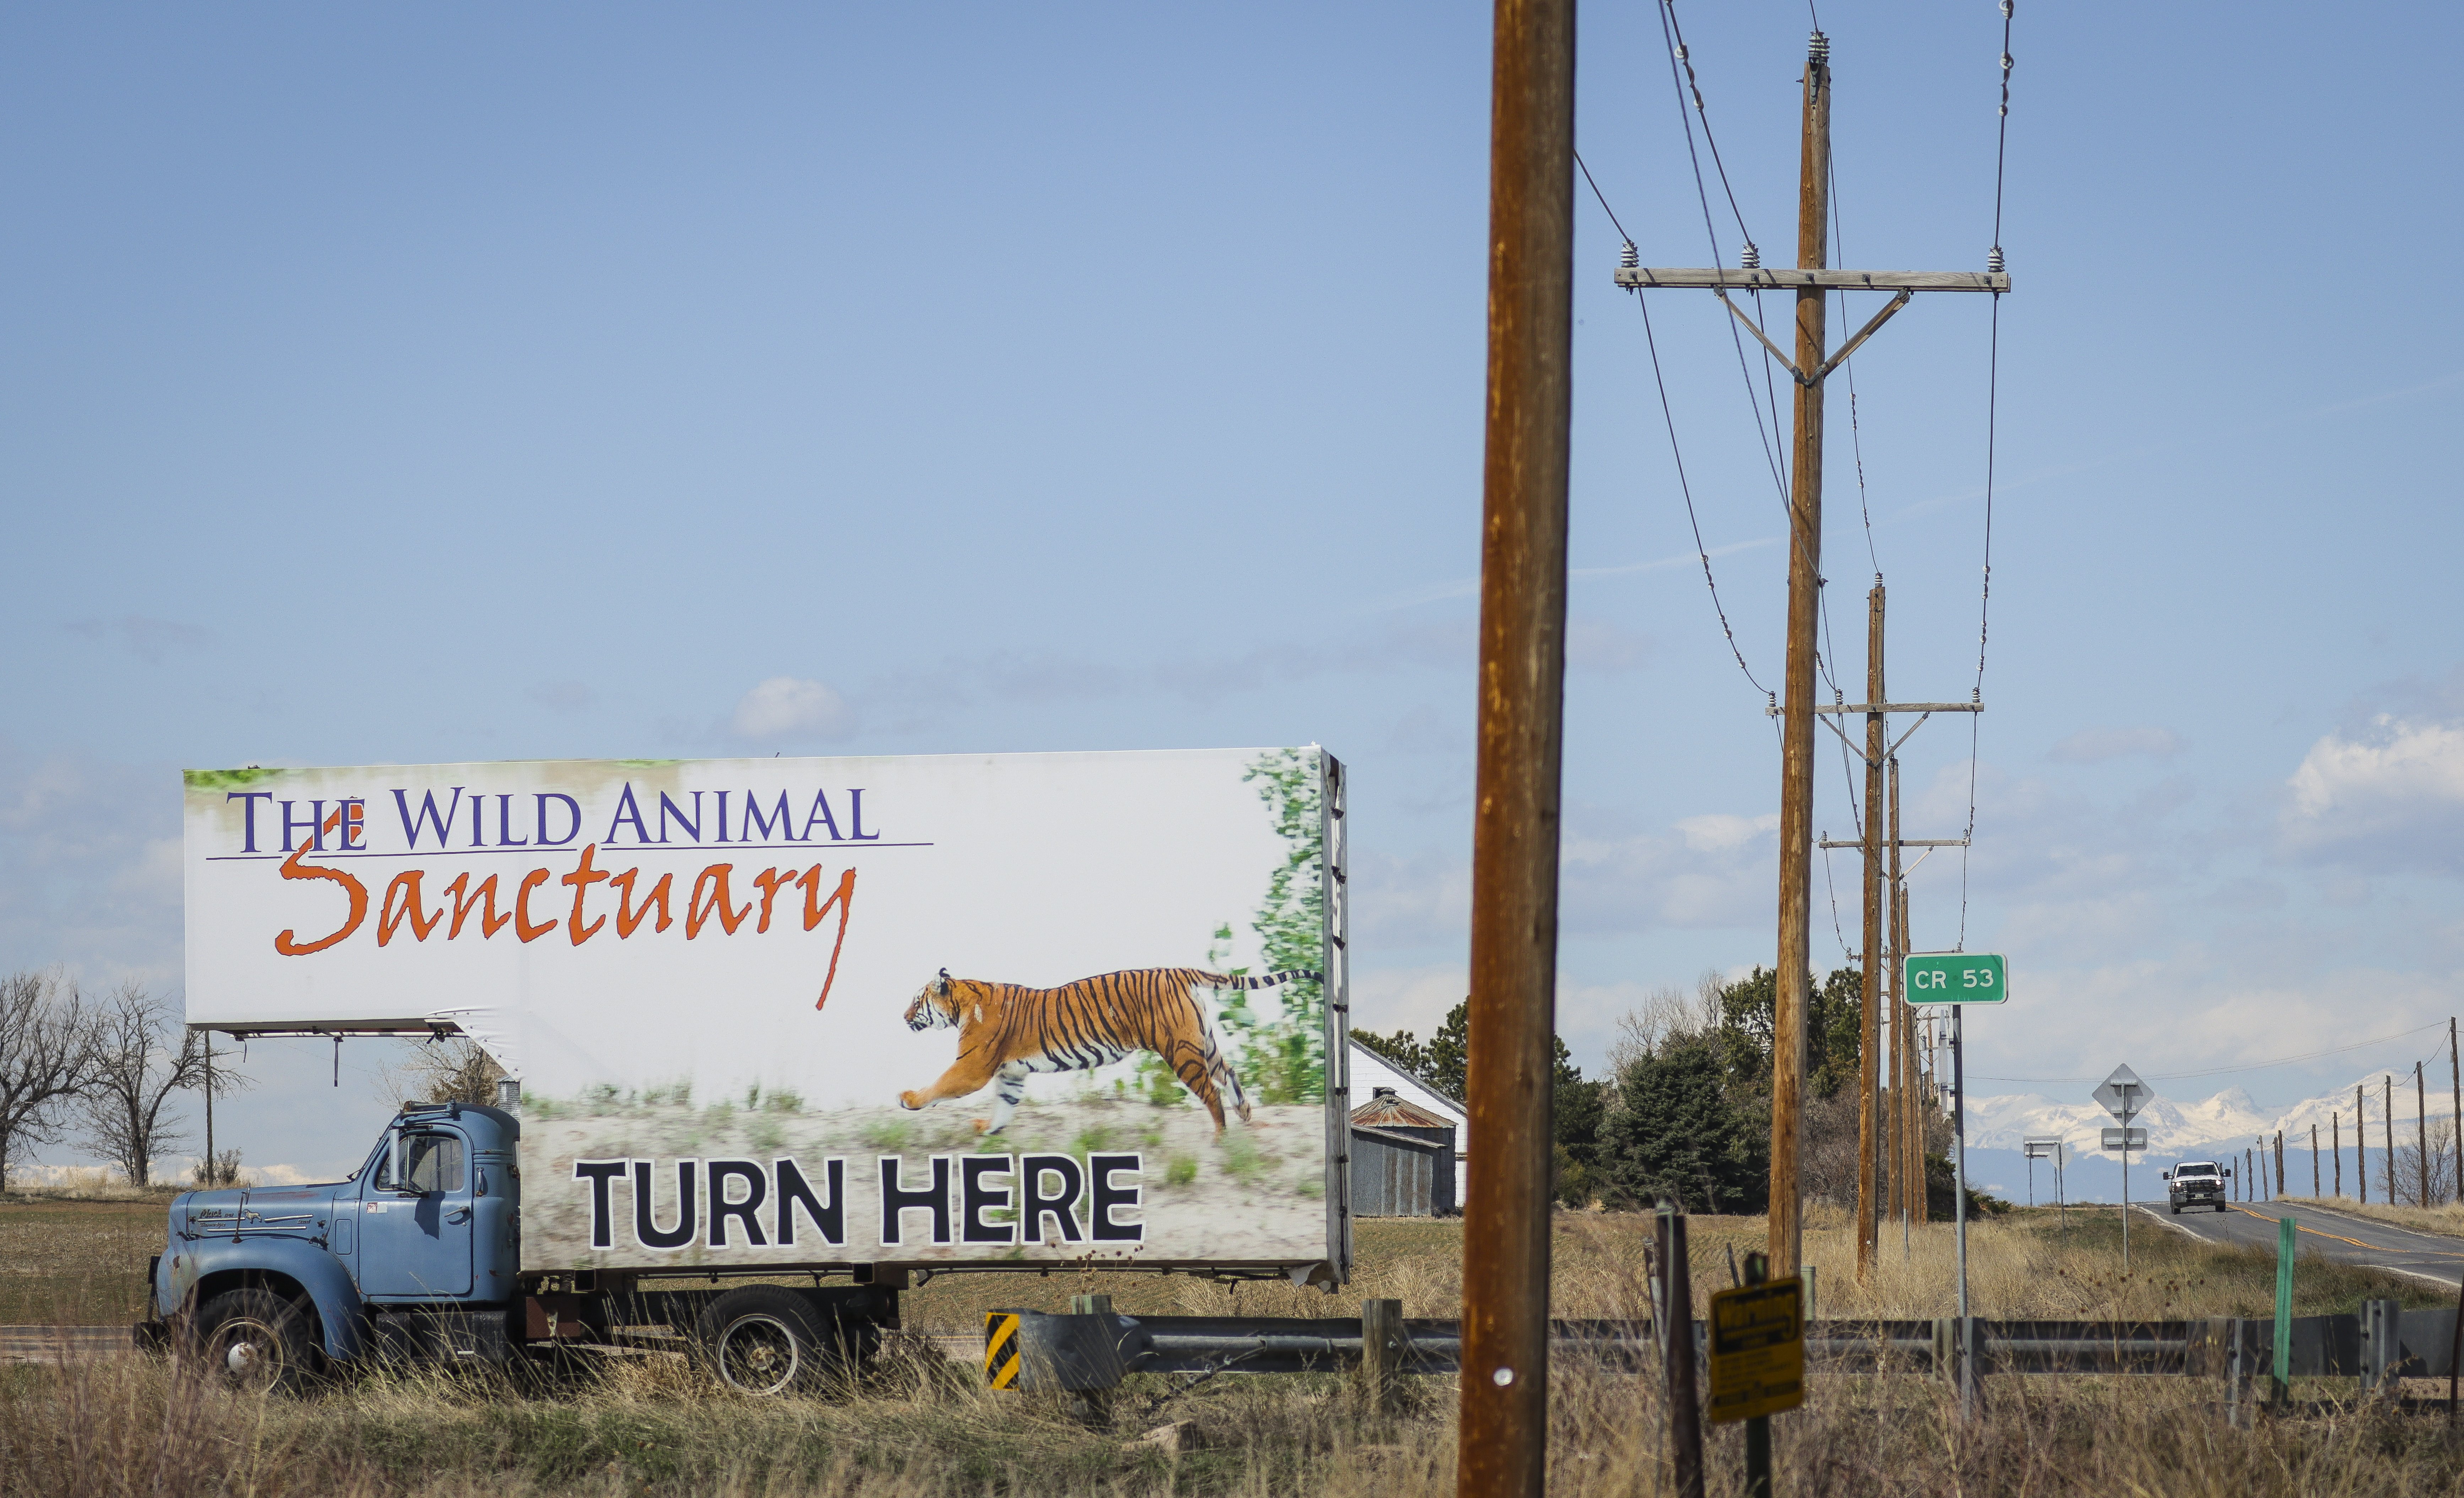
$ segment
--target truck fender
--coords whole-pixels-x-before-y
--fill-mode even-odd
[[[194,1241],[179,1245],[158,1268],[157,1304],[180,1314],[193,1311],[199,1286],[224,1274],[246,1274],[256,1280],[287,1279],[305,1291],[318,1312],[325,1354],[338,1362],[359,1357],[369,1337],[363,1304],[345,1267],[319,1245],[299,1239],[270,1236],[238,1240]]]

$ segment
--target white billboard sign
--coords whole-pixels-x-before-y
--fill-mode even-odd
[[[1131,1258],[1157,1263],[1304,1264],[1342,1258],[1325,1191],[1329,1097],[1340,1095],[1345,1052],[1325,1000],[1342,958],[1325,911],[1329,756],[1308,749],[957,757],[526,762],[188,772],[185,835],[188,1022],[242,1031],[452,1027],[479,1042],[522,1086],[526,1269]]]

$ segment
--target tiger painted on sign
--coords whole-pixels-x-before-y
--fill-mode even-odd
[[[1093,1069],[1143,1049],[1157,1055],[1208,1112],[1219,1135],[1224,1127],[1224,1093],[1245,1123],[1252,1111],[1206,1009],[1193,994],[1196,989],[1257,990],[1294,980],[1318,980],[1317,971],[1292,970],[1243,978],[1187,968],[1133,970],[1092,977],[1052,990],[950,977],[946,968],[919,991],[905,1015],[912,1030],[953,1028],[960,1031],[957,1062],[927,1089],[901,1092],[900,1104],[911,1111],[998,1084],[992,1117],[976,1121],[980,1133],[1000,1134],[1011,1121],[1030,1073]]]

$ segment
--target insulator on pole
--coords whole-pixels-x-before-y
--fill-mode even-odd
[[[1989,271],[1995,274],[2003,273],[2007,267],[2003,249],[1997,245],[1989,249]]]
[[[1740,255],[1740,263],[1742,268],[1749,270],[1759,268],[1761,264],[1758,249],[1751,240],[1747,240],[1743,245]]]
[[[1624,269],[1635,269],[1639,267],[1639,250],[1631,240],[1625,240],[1620,253],[1620,267]]]
[[[1811,33],[1809,47],[1809,60],[1814,64],[1818,65],[1827,64],[1830,44],[1827,35],[1818,31]]]

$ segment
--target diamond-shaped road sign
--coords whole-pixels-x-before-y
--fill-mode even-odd
[[[2094,1099],[2125,1125],[2152,1097],[2152,1090],[2124,1064],[2119,1067],[2092,1094]]]

